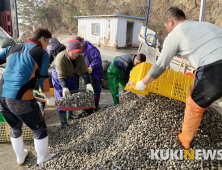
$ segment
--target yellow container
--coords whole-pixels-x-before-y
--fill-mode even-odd
[[[1,122],[3,123],[0,123],[0,142],[10,142],[10,129],[9,131],[10,127],[9,124],[5,122]],[[23,134],[23,140],[33,140],[33,134],[30,128],[28,127],[23,123],[22,132],[23,130],[22,136]]]
[[[125,87],[125,90],[131,90],[131,92],[143,95],[147,95],[149,91],[150,92],[156,93],[164,96],[178,100],[184,102],[186,102],[186,98],[189,96],[190,92],[190,87],[193,81],[193,78],[188,75],[183,74],[172,70],[166,69],[162,75],[148,85],[144,91],[138,91],[134,90],[135,86],[136,83],[141,80],[145,77],[152,66],[152,64],[148,63],[142,63],[133,68],[133,69],[131,73],[129,81],[128,86]]]

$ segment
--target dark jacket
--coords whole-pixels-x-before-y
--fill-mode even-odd
[[[48,52],[50,61],[49,62],[51,65],[53,63],[54,59],[57,55],[59,53],[62,51],[64,51],[66,48],[66,46],[62,44],[60,48],[55,50],[47,51]]]
[[[136,55],[134,54],[124,54],[118,57],[117,58],[114,62],[113,64],[122,71],[123,76],[124,80],[124,83],[127,84],[128,82],[131,69],[134,67],[134,59]]]

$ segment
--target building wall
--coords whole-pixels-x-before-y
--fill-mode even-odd
[[[79,18],[78,21],[78,35],[84,37],[86,41],[87,40],[96,45],[100,46],[109,47],[114,47],[114,49],[117,45],[116,37],[117,33],[117,19],[119,18],[110,17],[108,18]],[[97,34],[92,34],[92,23],[99,23],[100,25],[100,34],[96,35]]]
[[[140,32],[141,28],[143,25],[143,21],[141,20],[135,20],[134,22],[133,33],[133,37],[132,46],[135,47],[139,47],[140,43],[140,41],[138,39],[138,35]]]
[[[117,34],[117,47],[125,47],[126,43],[126,25],[127,23],[125,18],[121,17],[119,17],[118,20],[118,26],[117,31],[118,29]]]
[[[85,38],[85,40],[89,41],[95,45],[106,47],[120,48],[126,46],[126,44],[127,22],[133,22],[134,24],[133,29],[132,46],[134,47],[138,47],[140,43],[138,39],[138,35],[143,24],[143,20],[134,19],[122,17],[103,17],[99,18],[95,17],[96,18],[91,18],[85,17],[87,18],[78,18],[78,35]],[[100,34],[96,35],[92,34],[92,23],[99,23],[100,25]]]
[[[117,39],[118,47],[125,47],[126,43],[127,26],[127,22],[132,22],[130,23],[134,22],[133,29],[132,46],[135,47],[139,47],[140,41],[138,39],[138,35],[143,24],[143,21],[141,20],[134,19],[122,17],[119,17],[118,22],[118,28]]]

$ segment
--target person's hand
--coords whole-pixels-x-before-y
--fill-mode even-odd
[[[137,83],[135,89],[136,90],[138,90],[143,91],[146,87],[148,85],[143,84],[142,81],[142,80],[138,82]]]
[[[87,84],[86,87],[86,91],[87,93],[91,92],[94,93],[94,92],[93,88],[91,84]]]
[[[62,95],[63,93],[63,97],[64,97],[70,94],[70,92],[68,88],[63,88]]]
[[[87,69],[89,74],[93,73],[92,72],[92,67],[90,65]]]
[[[56,99],[53,97],[49,98],[45,98],[47,99],[47,103],[45,103],[49,106],[55,106],[56,104]]]

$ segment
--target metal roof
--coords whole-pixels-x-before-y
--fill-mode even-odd
[[[95,15],[81,16],[74,16],[77,18],[87,18],[102,17],[124,17],[138,19],[142,20],[146,20],[146,18],[133,16],[118,14],[114,14],[110,15]]]

